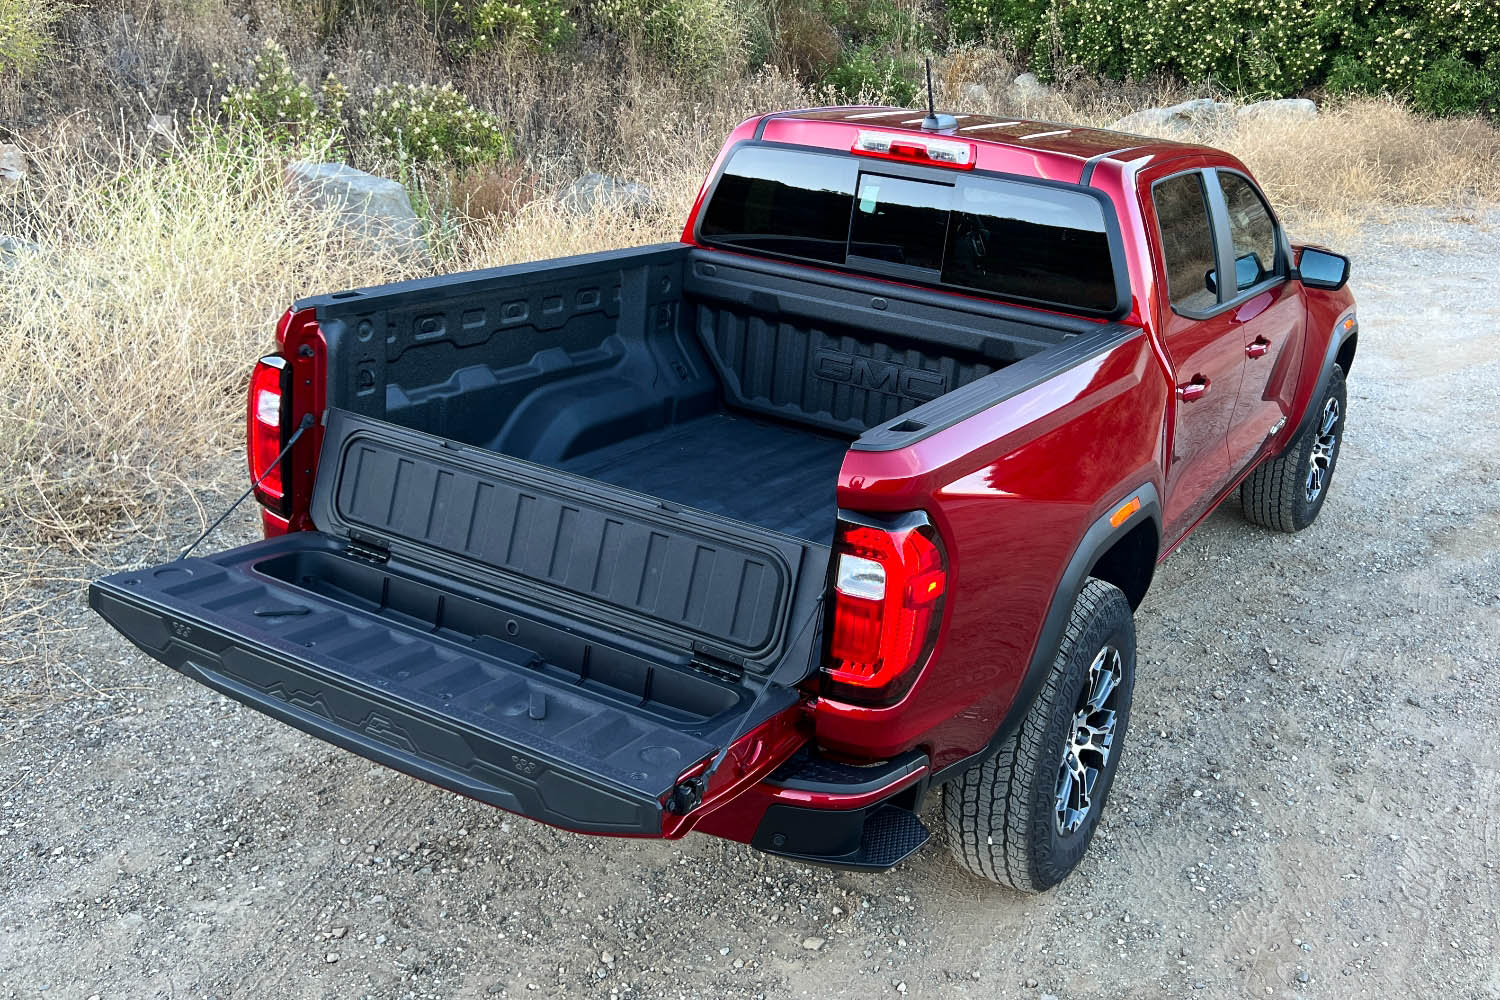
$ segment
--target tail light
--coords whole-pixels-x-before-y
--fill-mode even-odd
[[[290,367],[280,354],[272,354],[262,358],[257,362],[250,381],[247,421],[247,433],[250,476],[257,500],[266,508],[284,516],[289,513],[290,505],[284,466],[286,461],[277,461],[286,444],[291,429],[290,408]]]
[[[940,627],[948,581],[946,558],[939,535],[922,513],[916,512],[886,523],[843,515],[834,547],[828,655],[824,670],[825,692],[831,696],[869,704],[892,704],[908,691],[932,653]]]

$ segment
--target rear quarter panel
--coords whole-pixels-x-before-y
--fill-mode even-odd
[[[888,756],[918,744],[926,745],[936,770],[985,748],[1016,697],[1065,568],[1089,526],[1146,482],[1159,487],[1167,391],[1149,338],[1143,332],[1112,349],[902,450],[887,452],[850,451],[842,467],[837,492],[840,508],[867,511],[926,510],[947,545],[950,575],[945,624],[931,660],[905,699],[890,707],[872,708],[820,698],[815,712],[817,741],[828,749],[864,756]]]

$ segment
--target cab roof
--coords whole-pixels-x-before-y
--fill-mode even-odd
[[[759,130],[767,140],[794,141],[807,138],[803,133],[810,127],[844,126],[839,131],[858,129],[900,130],[974,141],[979,149],[982,160],[985,147],[1080,162],[1110,158],[1134,160],[1144,157],[1159,159],[1219,151],[1200,145],[1096,128],[985,114],[955,114],[956,127],[939,133],[924,132],[920,127],[926,111],[892,107],[858,106],[793,110],[769,114],[761,122]]]

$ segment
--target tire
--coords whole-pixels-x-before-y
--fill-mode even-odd
[[[1077,598],[1051,668],[1034,701],[1013,734],[993,756],[943,786],[943,812],[951,852],[959,864],[973,874],[1027,893],[1041,892],[1059,883],[1079,864],[1087,850],[1107,798],[1124,745],[1135,672],[1135,632],[1129,604],[1118,587],[1090,578]],[[1077,713],[1086,710],[1089,694],[1098,694],[1097,679],[1107,674],[1117,678],[1114,687],[1100,700],[1105,711],[1113,711],[1113,725],[1103,754],[1088,749],[1074,762],[1070,750],[1079,731]],[[1086,774],[1093,770],[1086,804],[1069,795],[1067,811],[1058,807],[1067,762],[1081,763]],[[1086,718],[1099,726],[1104,713],[1095,711]]]
[[[1262,462],[1241,484],[1241,503],[1246,518],[1253,523],[1282,532],[1299,532],[1314,523],[1328,494],[1342,442],[1347,411],[1347,399],[1344,373],[1335,364],[1315,405],[1313,420],[1278,457]]]

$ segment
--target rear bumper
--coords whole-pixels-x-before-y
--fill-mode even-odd
[[[931,773],[927,755],[915,750],[880,763],[857,767],[821,758],[804,745],[769,776],[716,809],[695,826],[699,831],[746,843],[765,852],[804,861],[858,870],[884,870],[903,860],[925,843],[930,835],[917,815]]]

